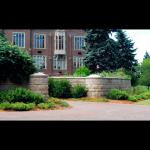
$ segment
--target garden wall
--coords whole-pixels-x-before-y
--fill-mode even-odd
[[[9,81],[7,81],[3,83],[1,81],[0,86],[0,90],[8,89],[15,86],[20,87],[22,87],[30,89],[33,91],[43,94],[46,97],[48,97],[48,75],[41,73],[34,73],[36,74],[32,74],[30,77],[30,79],[28,83],[24,84],[14,84]]]
[[[96,97],[105,96],[109,90],[114,88],[121,89],[126,89],[131,87],[131,81],[126,79],[114,78],[109,78],[93,77],[53,77],[51,78],[58,79],[66,79],[70,81],[72,85],[79,84],[85,85],[87,87],[88,91],[88,96],[91,97]]]

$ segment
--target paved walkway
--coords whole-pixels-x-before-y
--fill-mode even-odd
[[[88,102],[74,101],[69,101],[68,103],[73,107],[71,108],[67,108],[63,110],[44,110],[40,111],[12,112],[0,112],[0,120],[150,120],[150,106],[137,105],[133,104],[124,104],[104,103]]]

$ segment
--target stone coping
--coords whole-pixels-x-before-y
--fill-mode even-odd
[[[114,77],[87,77],[89,76],[85,77],[72,77],[58,76],[50,76],[48,77],[55,78],[59,78],[57,79],[61,78],[72,79],[112,79],[125,80],[131,80],[129,79],[120,78]]]

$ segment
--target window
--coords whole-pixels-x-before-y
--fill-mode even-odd
[[[25,48],[25,33],[23,32],[13,32],[12,37],[12,42],[13,44],[19,46],[17,47]]]
[[[86,37],[82,36],[74,36],[74,50],[82,50],[85,45],[85,41],[84,38]]]
[[[42,69],[46,69],[46,64],[47,60],[46,62],[46,56],[40,55],[33,55],[32,57],[35,65],[38,70]]]
[[[46,48],[46,40],[45,36],[46,38],[45,34],[41,34],[35,33],[34,36],[34,48],[40,49],[44,48],[42,49]]]
[[[84,57],[78,57],[74,56],[73,59],[73,68],[75,69],[84,65],[83,58]]]
[[[63,31],[56,31],[55,34],[55,50],[65,50],[65,32]]]
[[[53,69],[56,70],[66,70],[67,68],[67,60],[65,55],[54,55],[53,58]]]

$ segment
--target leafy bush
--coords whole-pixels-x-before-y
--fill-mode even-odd
[[[128,99],[130,101],[136,102],[138,99],[136,96],[129,96]]]
[[[56,106],[57,105],[53,102],[48,102],[44,103],[41,103],[37,105],[39,107],[37,108],[44,109],[55,108]]]
[[[53,78],[48,78],[48,88],[49,96],[52,97],[54,92],[54,88],[55,82]]]
[[[60,80],[57,80],[49,78],[49,86],[48,84],[49,88],[49,96],[52,97],[63,98],[67,98],[71,97],[71,85],[69,81],[64,79]]]
[[[72,97],[74,98],[78,98],[87,96],[87,90],[85,86],[78,84],[72,87]]]
[[[19,87],[20,88],[12,88],[8,90],[2,91],[0,91],[0,102],[15,102],[13,103],[17,102],[32,103],[36,103],[36,104],[40,103],[45,102],[45,100],[44,96],[38,93],[32,92],[31,90]]]
[[[126,91],[124,91],[116,89],[112,89],[108,92],[107,97],[107,98],[119,100],[124,100],[128,99],[129,96],[128,95]]]
[[[126,73],[124,69],[120,68],[120,69],[115,70],[117,71],[112,72],[106,71],[102,71],[100,74],[101,77],[114,77],[118,78],[131,79],[131,76],[130,75]]]
[[[63,107],[68,107],[70,105],[68,103],[64,101],[57,98],[52,97],[48,99],[48,102],[52,102],[56,104],[57,105],[59,105]]]
[[[0,109],[9,110],[23,111],[27,111],[35,108],[35,104],[33,103],[28,103],[28,104],[20,102],[13,103],[5,102],[6,103],[1,103],[0,105]]]
[[[150,99],[150,92],[145,92],[139,95],[140,97],[140,99]]]
[[[137,95],[141,94],[145,92],[150,92],[146,86],[134,86],[136,87],[132,87],[127,90],[127,93],[131,95]]]
[[[73,75],[74,76],[81,77],[85,77],[89,75],[90,75],[90,71],[87,67],[83,66],[84,67],[80,67],[76,69]]]
[[[23,50],[22,50],[16,46],[11,44],[12,43],[8,42],[4,35],[0,34],[0,71],[1,69],[0,77],[0,81],[6,81],[8,78],[11,82],[16,83],[21,83],[25,82],[29,80],[29,75],[35,72],[36,70],[36,69],[33,62],[32,57],[28,55],[28,53]]]

